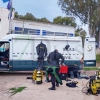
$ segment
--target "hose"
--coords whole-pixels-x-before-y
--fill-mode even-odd
[[[82,89],[83,94],[84,93],[88,93],[87,92],[89,88],[88,83],[90,82],[88,81],[85,88],[84,86]],[[83,90],[86,89],[86,91]]]

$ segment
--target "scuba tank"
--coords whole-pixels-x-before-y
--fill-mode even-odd
[[[38,70],[36,76],[36,82],[37,84],[41,84],[42,82],[42,74],[40,70]]]
[[[32,82],[36,83],[35,82],[37,83],[35,84],[41,84],[42,82],[43,74],[42,70],[38,69],[35,69],[33,72],[32,80],[33,78]]]
[[[97,95],[98,94],[100,94],[100,70],[96,72],[94,76],[90,76],[89,86],[87,91],[87,95],[89,93]]]

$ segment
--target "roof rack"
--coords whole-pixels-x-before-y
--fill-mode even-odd
[[[36,32],[33,31],[35,30],[28,30],[28,35],[37,35],[44,36],[48,36],[52,37],[50,36],[56,37],[54,36],[65,37],[73,37],[75,35],[71,33],[67,33],[57,32],[49,32],[48,30],[46,33],[43,29],[41,33],[41,31],[36,33]]]
[[[54,32],[42,30],[37,30],[31,29],[33,30],[22,31],[24,30],[14,30],[13,29],[12,34],[20,34],[29,35],[40,36],[44,37],[48,36],[53,37],[74,37],[74,34],[73,33],[69,33],[59,32]]]

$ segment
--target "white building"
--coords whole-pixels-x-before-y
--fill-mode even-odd
[[[38,34],[49,35],[55,35],[53,34],[58,35],[66,35],[66,33],[68,33],[67,36],[75,37],[74,36],[75,32],[75,28],[71,26],[61,25],[54,24],[50,23],[45,23],[32,21],[26,20],[14,19],[14,13],[13,11],[12,21],[11,19],[10,29],[11,33],[20,34],[35,34],[40,35]],[[7,35],[8,32],[9,34],[9,23],[8,16],[9,12],[8,9],[2,8],[0,8],[0,38],[5,37],[3,36]]]
[[[0,8],[0,38],[4,37],[6,34],[7,36],[7,34],[9,31],[9,22],[8,17],[9,13],[8,9],[4,8]],[[12,13],[12,20],[14,17],[14,13]]]

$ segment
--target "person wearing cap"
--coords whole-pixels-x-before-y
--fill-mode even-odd
[[[56,71],[58,75],[59,73],[59,68],[60,68],[59,64],[59,60],[62,59],[61,64],[60,62],[61,66],[64,62],[64,58],[61,53],[60,54],[56,48],[54,51],[49,54],[47,58],[47,63],[48,61],[49,65],[58,67]],[[56,82],[56,86],[59,87],[59,85],[55,78],[53,74],[51,74],[51,81],[52,87],[48,89],[51,90],[55,90],[55,84]]]

